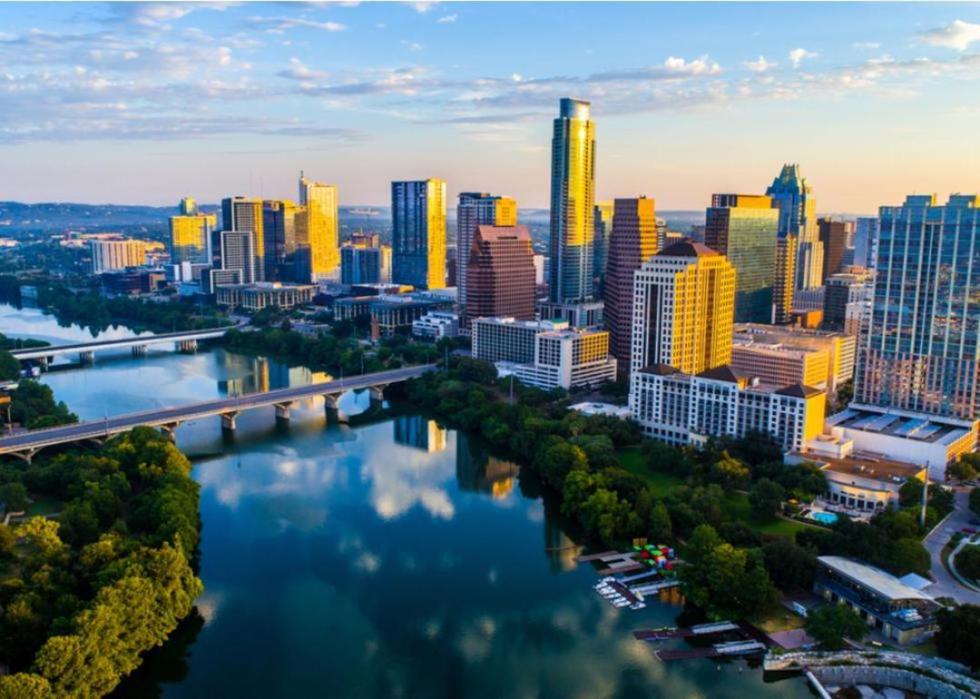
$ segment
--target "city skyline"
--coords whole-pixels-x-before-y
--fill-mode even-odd
[[[970,129],[980,109],[968,87],[980,74],[980,7],[967,5],[832,6],[767,4],[765,32],[757,25],[757,8],[735,3],[715,5],[507,5],[436,3],[302,5],[64,4],[47,7],[43,17],[20,3],[0,6],[0,58],[6,66],[0,86],[6,114],[0,129],[0,156],[19,167],[0,176],[6,200],[168,205],[188,194],[213,203],[232,192],[252,197],[282,197],[293,191],[296,171],[306,169],[337,185],[341,205],[386,205],[391,181],[435,177],[447,181],[451,201],[461,191],[494,191],[513,196],[526,208],[547,208],[549,193],[549,133],[558,97],[591,100],[596,129],[596,200],[651,195],[663,210],[703,210],[714,191],[762,192],[782,163],[799,162],[815,192],[820,212],[871,213],[914,192],[945,195],[977,188],[969,168],[980,154]]]

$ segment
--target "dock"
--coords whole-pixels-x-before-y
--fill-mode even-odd
[[[740,625],[730,621],[724,621],[696,625],[685,629],[680,628],[666,629],[642,630],[634,631],[632,635],[639,640],[656,641],[678,638],[703,637],[709,635],[731,631],[742,630]]]
[[[613,605],[619,607],[628,607],[633,610],[645,608],[645,603],[641,597],[636,595],[627,587],[612,578],[604,578],[593,587],[597,593]]]
[[[666,589],[679,586],[682,583],[674,578],[669,580],[658,580],[643,584],[630,586],[630,590],[635,594],[642,595],[654,594]]]
[[[697,658],[720,657],[728,657],[757,654],[766,651],[766,645],[757,640],[742,640],[715,644],[709,647],[697,648],[689,648],[670,650],[659,650],[655,652],[656,657],[663,661]]]

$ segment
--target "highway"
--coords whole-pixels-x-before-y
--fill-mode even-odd
[[[87,440],[99,440],[141,425],[174,428],[183,422],[215,415],[236,415],[245,410],[276,405],[288,405],[295,401],[317,396],[338,395],[347,391],[381,387],[415,378],[434,369],[436,365],[419,365],[302,386],[286,388],[145,411],[57,427],[31,431],[0,438],[0,455],[9,454],[29,459],[38,449],[49,446]]]
[[[51,357],[63,354],[79,352],[89,352],[117,348],[126,348],[170,342],[182,342],[211,339],[222,337],[235,326],[152,335],[136,336],[136,337],[71,344],[13,350],[9,353],[19,360],[39,359]]]

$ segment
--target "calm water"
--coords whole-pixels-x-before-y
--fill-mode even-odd
[[[194,459],[194,476],[202,484],[201,576],[207,589],[198,602],[201,619],[190,621],[120,693],[121,697],[225,697],[805,697],[810,693],[799,679],[769,684],[743,661],[719,664],[706,659],[662,664],[629,631],[673,623],[681,607],[659,602],[639,612],[614,610],[590,589],[597,578],[589,567],[574,565],[572,543],[529,479],[518,480],[516,465],[488,454],[479,443],[420,416],[410,415],[359,427],[326,426],[319,400],[298,407],[288,428],[276,428],[271,409],[243,414],[234,441],[222,441],[217,417],[186,424],[178,430],[178,444]],[[238,392],[322,380],[324,376],[218,350],[188,356],[153,349],[145,359],[101,353],[91,368],[51,372],[43,378],[83,419]],[[61,330],[52,320],[0,306],[0,331],[13,335],[25,326],[38,336],[57,339]],[[346,395],[340,407],[352,414],[366,406],[367,395]]]

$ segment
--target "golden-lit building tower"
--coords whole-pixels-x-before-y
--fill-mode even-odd
[[[406,284],[425,289],[440,289],[446,287],[446,181],[435,178],[425,180],[392,182],[392,282],[400,284]]]
[[[597,293],[602,290],[603,282],[607,269],[609,246],[609,239],[612,232],[614,206],[612,201],[604,201],[595,203],[594,214],[593,263],[593,273],[596,283],[595,287]]]
[[[634,285],[631,374],[651,365],[667,365],[686,374],[696,374],[731,362],[736,282],[736,270],[724,256],[702,244],[684,241],[669,246],[645,262],[635,274]]]
[[[183,216],[190,216],[198,213],[197,201],[191,197],[183,197],[178,206],[179,214]]]
[[[560,112],[553,125],[551,168],[550,247],[550,301],[557,303],[574,303],[590,299],[593,293],[595,176],[595,126],[590,117],[590,105],[589,101],[561,98]]]
[[[798,236],[791,234],[777,239],[775,276],[773,288],[773,324],[788,324],[792,322],[792,315],[796,272],[797,250]]]
[[[301,223],[309,249],[310,267],[310,277],[312,281],[331,280],[339,280],[340,270],[338,194],[336,186],[310,180],[301,173],[299,184],[299,204],[306,209],[298,212],[297,218],[305,219]]]
[[[210,240],[212,231],[217,227],[217,217],[215,213],[207,214],[198,211],[196,203],[192,198],[187,197],[182,199],[178,207],[180,215],[169,217],[169,229],[170,239],[169,250],[172,264],[179,264],[186,262],[197,264],[206,264],[211,262]]]
[[[654,200],[644,197],[632,198],[617,198],[614,203],[611,233],[608,238],[608,269],[603,287],[604,321],[606,328],[610,333],[610,352],[616,359],[620,377],[628,376],[631,364],[630,359],[632,343],[634,283],[634,274],[657,250],[657,223]]]
[[[265,245],[263,221],[263,200],[236,196],[222,199],[222,224],[224,232],[248,232],[252,234],[252,247],[255,255],[254,276],[254,281],[265,281]]]

